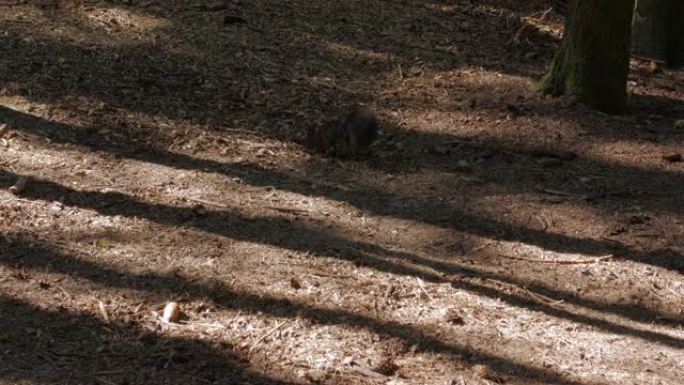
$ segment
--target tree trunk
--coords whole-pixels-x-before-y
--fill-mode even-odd
[[[539,87],[542,92],[558,96],[564,94],[575,95],[579,102],[600,110],[611,113],[618,113],[623,111],[626,104],[626,83],[629,66],[629,56],[631,23],[634,4],[634,0],[579,0],[574,3],[570,15],[566,20],[565,32],[561,45],[546,74],[539,83]]]
[[[664,21],[665,15],[664,9],[659,6],[664,0],[637,0],[632,25],[632,50],[635,54],[654,59],[664,59],[665,35]]]
[[[684,1],[680,0],[667,0],[665,5],[668,11],[665,21],[666,30],[665,47],[665,59],[668,64],[672,66],[684,65]]]
[[[637,0],[632,27],[633,31],[632,49],[636,54],[655,59],[665,60],[671,66],[684,64],[684,0]]]

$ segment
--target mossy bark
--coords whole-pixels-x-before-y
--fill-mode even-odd
[[[579,102],[600,110],[611,113],[621,113],[627,104],[626,83],[629,66],[629,59],[631,23],[634,5],[634,0],[579,0],[574,3],[570,17],[566,18],[565,34],[558,50],[546,74],[539,83],[539,89],[544,93],[557,96],[563,94],[576,96]]]

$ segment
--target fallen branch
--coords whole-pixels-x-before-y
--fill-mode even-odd
[[[545,260],[529,258],[512,256],[505,255],[501,255],[501,257],[509,259],[518,260],[536,263],[551,264],[561,264],[565,265],[574,264],[587,264],[594,263],[614,258],[612,254],[610,255],[594,258],[579,260],[569,260],[565,259],[557,260]]]

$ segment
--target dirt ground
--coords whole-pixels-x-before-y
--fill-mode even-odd
[[[488,0],[326,0],[248,1],[122,0],[118,1],[2,0],[0,7],[0,123],[6,123],[0,153],[0,384],[375,384],[402,385],[547,384],[566,385],[683,384],[684,367],[684,164],[675,156],[684,152],[684,130],[673,123],[684,118],[684,73],[666,69],[652,71],[648,62],[633,58],[629,82],[630,112],[612,117],[575,104],[568,98],[544,98],[533,90],[559,42],[563,26],[546,1]],[[339,115],[358,102],[377,112],[383,130],[370,156],[355,160],[316,155],[301,145],[305,131]],[[160,317],[167,301],[177,301],[184,315],[178,322],[166,323]],[[21,174],[29,177],[24,191],[15,196],[9,190]]]

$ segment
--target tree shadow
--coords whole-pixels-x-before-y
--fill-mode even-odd
[[[524,76],[538,76],[528,70],[534,62],[523,58],[520,47],[512,47],[509,41],[520,23],[515,16],[498,14],[479,4],[463,4],[458,12],[446,13],[409,2],[326,2],[313,4],[309,2],[242,2],[237,10],[204,13],[196,6],[172,1],[142,5],[135,2],[125,5],[111,0],[99,4],[167,19],[168,25],[156,29],[160,42],[132,41],[114,46],[95,40],[91,43],[65,37],[55,32],[65,28],[76,29],[81,40],[90,34],[105,35],[117,41],[118,34],[101,32],[108,29],[121,30],[122,25],[84,26],[77,17],[86,7],[48,9],[42,10],[45,21],[53,29],[28,28],[21,23],[14,23],[4,37],[12,51],[0,65],[0,81],[11,86],[6,91],[40,102],[77,108],[92,109],[80,97],[103,103],[105,109],[119,109],[172,119],[219,125],[239,119],[281,138],[291,137],[293,127],[281,129],[284,121],[294,125],[315,116],[318,109],[334,111],[346,103],[371,98],[367,91],[349,89],[334,83],[315,83],[318,78],[330,78],[338,82],[380,82],[398,67],[425,67],[437,71],[468,65]],[[221,15],[235,11],[243,15],[248,24],[221,25]],[[525,49],[545,50],[552,42],[539,36]],[[187,50],[159,48],[173,41]],[[493,50],[485,55],[480,48],[484,43]],[[472,34],[479,36],[476,40],[464,39]]]
[[[7,337],[14,358],[8,362],[6,379],[29,379],[38,382],[53,382],[55,372],[42,363],[38,366],[47,370],[25,370],[23,363],[35,361],[35,346],[45,347],[45,351],[54,357],[75,357],[60,360],[57,374],[71,371],[80,376],[109,370],[121,360],[139,363],[131,373],[174,383],[180,383],[190,378],[222,378],[226,375],[242,378],[257,384],[275,384],[284,383],[249,373],[243,359],[223,353],[198,341],[168,338],[152,334],[141,338],[142,331],[136,327],[113,325],[106,326],[89,316],[77,316],[36,309],[32,306],[6,297],[0,297],[0,308],[9,315],[0,321],[9,331],[15,322],[20,322],[49,336],[40,341],[27,340],[25,336],[12,333]],[[570,380],[553,371],[513,362],[453,341],[444,341],[414,327],[390,321],[383,321],[341,310],[320,308],[287,300],[234,291],[223,284],[214,284],[209,287],[202,283],[185,281],[175,276],[164,276],[153,273],[142,276],[107,267],[56,251],[53,246],[43,244],[39,240],[8,235],[0,244],[0,262],[16,268],[61,273],[115,287],[162,293],[184,293],[208,295],[219,306],[282,317],[305,317],[317,323],[328,325],[346,324],[361,327],[383,336],[398,338],[409,346],[414,345],[421,351],[453,355],[471,364],[486,363],[497,371],[521,380],[568,385],[582,385],[579,381]],[[52,335],[50,331],[75,326],[91,338],[72,340],[63,335]],[[171,369],[163,372],[160,367],[168,364],[171,358]],[[52,337],[54,342],[46,347],[44,340]],[[109,352],[114,356],[111,361],[107,359]],[[187,362],[186,357],[196,357]]]
[[[684,264],[678,253],[667,249],[653,252],[641,252],[615,242],[575,237],[527,228],[484,217],[436,200],[392,193],[366,186],[362,189],[344,191],[334,187],[318,186],[308,177],[267,169],[261,166],[247,163],[227,164],[211,160],[201,159],[152,147],[120,137],[106,140],[92,130],[77,130],[68,125],[52,122],[0,106],[0,120],[10,123],[12,128],[32,134],[46,137],[55,142],[74,144],[115,156],[144,161],[181,169],[202,170],[239,178],[244,182],[254,186],[268,186],[309,196],[320,196],[349,203],[363,210],[379,215],[413,220],[483,237],[504,241],[524,242],[558,252],[577,253],[592,255],[613,254],[618,257],[684,272]],[[622,166],[604,164],[588,160],[575,161],[579,170],[592,170],[601,169],[622,181],[623,185],[615,185],[595,191],[577,190],[573,183],[566,190],[588,202],[603,198],[632,200],[636,197],[643,197],[640,203],[646,205],[649,201],[668,197],[676,204],[676,193],[684,183],[684,177],[673,173],[663,173]],[[551,175],[539,182],[521,165],[516,173],[511,172],[509,178],[494,181],[512,190],[528,192],[533,188],[565,188],[568,184],[562,175]],[[500,143],[473,144],[474,152],[489,148],[503,148]],[[512,148],[508,152],[514,154],[530,150]],[[675,210],[684,208],[673,203],[670,210]],[[660,202],[658,206],[645,207],[656,211],[660,206]],[[631,186],[644,186],[642,190],[636,190]]]
[[[159,333],[153,333],[137,325],[126,325],[118,323],[106,323],[90,315],[76,314],[47,305],[36,305],[0,293],[0,338],[0,381],[10,383],[50,384],[79,383],[134,384],[159,384],[242,383],[269,385],[283,385],[296,383],[268,377],[250,368],[249,361],[235,354],[231,345],[225,342],[208,343],[190,339],[166,337]]]
[[[74,44],[39,38],[45,49],[40,51],[17,35],[11,36],[17,55],[4,59],[5,80],[13,82],[15,73],[24,77],[37,76],[36,80],[19,85],[18,93],[38,101],[60,104],[65,94],[103,100],[112,108],[201,122],[245,117],[266,122],[262,132],[291,139],[292,130],[278,131],[278,122],[295,119],[289,110],[308,109],[309,99],[286,100],[276,95],[290,95],[284,83],[304,69],[274,59],[280,52],[263,48],[238,47],[248,58],[229,79],[219,75],[222,64],[237,61],[226,54],[219,62],[196,69],[190,64],[192,57],[167,52],[148,54],[154,45],[112,48],[84,48]],[[0,107],[0,116],[13,122],[18,130],[120,157],[147,161],[178,168],[204,170],[237,177],[254,186],[270,186],[311,196],[321,196],[345,202],[375,214],[418,221],[492,239],[531,243],[550,250],[598,255],[612,253],[619,257],[684,272],[681,254],[668,249],[643,253],[623,245],[533,230],[486,218],[431,198],[427,199],[366,188],[343,191],[330,187],[313,187],[309,177],[271,170],[252,164],[227,164],[174,153],[131,140],[127,136],[146,136],[135,128],[113,140],[104,138],[96,132],[108,123],[99,122],[82,130]],[[598,206],[606,204],[597,201],[607,197],[617,205],[638,203],[651,210],[662,210],[666,198],[675,203],[684,181],[678,174],[639,169],[579,158],[564,172],[539,172],[530,176],[529,169],[537,150],[502,141],[472,141],[451,145],[452,152],[446,156],[419,152],[422,148],[455,140],[451,135],[416,134],[412,132],[411,154],[400,153],[394,158],[369,160],[365,165],[388,173],[425,168],[450,172],[462,172],[454,166],[458,159],[478,160],[483,152],[495,152],[494,161],[511,169],[491,181],[511,191],[531,192],[533,187],[562,189]],[[508,66],[513,53],[492,59],[480,57],[473,45],[466,46],[460,54],[424,48],[442,44],[437,24],[420,25],[428,20],[426,15],[402,15],[413,4],[404,2],[390,10],[386,17],[405,23],[405,33],[416,27],[427,37],[408,49],[396,41],[400,34],[377,40],[379,30],[357,33],[349,30],[353,24],[331,32],[325,30],[330,18],[324,18],[307,33],[361,50],[376,50],[398,56],[401,63],[440,70],[462,65],[481,65],[486,68],[526,76],[531,73],[516,70],[519,60]],[[259,242],[263,241],[223,228],[226,223],[237,229],[249,223],[239,212],[212,213],[203,218],[190,209],[146,204],[126,195],[86,193],[39,181],[39,192],[29,191],[29,197],[54,200],[64,196],[68,204],[95,209],[104,214],[140,215],[158,223],[196,228],[200,230]],[[339,257],[366,263],[380,270],[419,276],[442,283],[445,277],[371,258],[376,255],[408,260],[452,275],[463,271],[446,263],[430,261],[405,253],[394,253],[372,244],[352,242],[314,229],[264,216],[252,226],[267,229],[274,245],[305,251],[313,249],[319,256],[330,253],[329,244],[343,245],[343,252],[332,250]],[[575,314],[530,300],[523,295],[512,295],[468,281],[456,280],[454,286],[496,298],[502,297],[511,304],[533,308],[551,315],[593,325],[617,333],[637,336],[681,349],[681,341],[659,333],[645,332],[609,322]],[[536,287],[529,290],[596,310],[605,310],[642,322],[659,318],[659,313],[638,307],[612,305],[578,299],[566,293]],[[338,101],[356,98],[369,98],[369,94],[305,84],[300,92],[328,98],[327,106],[333,109]],[[612,175],[616,184],[589,189],[572,183],[569,176],[589,170]],[[377,61],[366,74],[320,67],[314,74],[333,74],[345,79],[370,79],[392,68]],[[367,68],[369,58],[320,52],[322,59],[339,67]],[[292,50],[293,54],[309,57],[318,45],[304,42]],[[248,92],[272,93],[267,105],[253,105]],[[192,92],[206,83],[215,87],[197,100]],[[312,241],[298,243],[288,235],[297,232],[305,233]],[[304,10],[299,4],[291,8],[293,12],[282,14],[282,22]],[[248,11],[267,10],[269,3],[250,3]],[[499,36],[480,44],[503,44],[507,29]],[[160,14],[180,24],[185,16],[176,18],[168,10]],[[487,19],[484,24],[493,28],[502,25],[500,19]],[[673,204],[667,209],[676,214],[682,214],[682,205]],[[45,55],[46,62],[32,63],[38,52]],[[407,136],[407,131],[390,126],[388,131]],[[271,77],[269,81],[251,83],[242,79],[260,79]],[[86,57],[86,67],[70,58]],[[463,19],[472,23],[480,20],[471,15]],[[226,44],[227,52],[235,52],[236,45]],[[333,12],[329,17],[344,17],[344,12]],[[350,17],[359,17],[352,5]],[[61,55],[67,56],[66,62],[58,62]],[[252,37],[258,42],[263,31]],[[6,182],[15,175],[5,174]],[[72,67],[80,68],[74,72],[67,71]],[[512,282],[525,287],[526,282]],[[206,52],[208,43],[199,49]],[[275,28],[268,33],[281,33]]]
[[[307,111],[306,102],[287,99],[287,108],[275,98],[270,106],[249,105],[244,90],[259,90],[274,95],[289,94],[285,80],[298,78],[298,70],[276,59],[284,50],[250,49],[248,44],[227,49],[225,54],[209,51],[210,41],[190,36],[189,26],[180,26],[190,10],[170,1],[150,8],[134,4],[124,7],[169,18],[172,27],[161,28],[160,34],[177,34],[196,45],[199,50],[222,58],[217,63],[198,68],[192,56],[156,50],[149,54],[153,46],[148,43],[126,45],[114,48],[101,46],[87,47],[34,33],[34,40],[25,40],[23,35],[9,33],[7,38],[14,51],[2,67],[6,82],[19,84],[20,93],[37,100],[53,103],[64,99],[64,95],[81,96],[101,100],[110,108],[144,112],[151,115],[164,115],[173,119],[188,119],[201,122],[209,120],[218,121],[249,116],[252,121],[261,121],[258,131],[285,139],[291,139],[296,126],[301,127],[291,113],[295,110]],[[556,186],[578,196],[604,196],[619,197],[661,211],[663,194],[652,194],[654,189],[675,191],[684,184],[678,174],[660,173],[584,160],[574,162],[562,171],[546,172],[542,169],[534,173],[535,159],[529,155],[541,149],[521,148],[518,144],[499,141],[482,141],[453,143],[452,135],[418,134],[387,125],[388,130],[399,136],[412,136],[405,151],[384,159],[367,163],[370,167],[390,173],[424,168],[450,172],[458,171],[457,160],[465,158],[477,162],[479,167],[506,165],[506,172],[497,173],[494,182],[513,192],[530,192],[530,186]],[[303,4],[277,5],[257,2],[246,6],[245,12],[265,12],[274,7],[286,10],[276,22],[278,26],[291,15],[309,20],[320,11],[333,18],[346,17],[350,15],[368,17],[366,10],[362,13],[358,3],[343,3],[332,8],[316,7],[312,14],[299,15]],[[266,76],[263,66],[249,64],[249,59],[242,59],[241,72],[225,74],[219,69],[237,61],[229,52],[234,54],[236,50],[258,56],[257,62],[270,63],[275,66],[270,72],[280,80],[263,84],[249,82]],[[454,12],[469,18],[502,18],[481,7],[506,6],[507,2],[491,1],[464,5]],[[301,87],[302,93],[324,95],[332,110],[337,101],[359,96],[337,88],[321,88],[308,84]],[[570,175],[588,171],[617,176],[608,186],[581,186]],[[364,67],[367,60],[359,55],[345,56],[333,51],[319,53],[324,62],[335,63],[341,59],[348,68]],[[128,127],[99,121],[95,125],[114,130],[128,137],[156,136],[151,128]],[[426,8],[416,16],[405,16],[407,25],[422,25],[436,13],[444,12]],[[451,153],[447,156],[431,154],[426,150],[434,144],[450,143]],[[79,135],[77,140],[94,142],[97,128],[93,126]],[[123,140],[117,151],[132,152],[144,146]],[[406,2],[389,9],[386,16],[390,19],[412,4]],[[321,34],[327,33],[325,27],[331,21],[324,18],[315,23]],[[311,51],[311,46],[301,45],[294,52],[302,57],[304,51]],[[496,154],[487,161],[480,163],[483,152]],[[669,204],[668,209],[681,214],[681,205]],[[372,69],[375,75],[383,73],[386,67]],[[212,86],[212,93],[202,88],[205,83]],[[103,2],[120,8],[119,2]],[[199,97],[190,91],[194,89],[205,96]],[[372,44],[367,37],[357,40]],[[633,186],[647,186],[636,192]],[[429,24],[430,31],[441,26]],[[477,52],[476,46],[468,46],[470,51]],[[504,46],[502,40],[491,45]],[[219,108],[223,102],[233,105]],[[369,98],[369,94],[362,93],[361,98]],[[42,61],[33,60],[40,54]],[[381,40],[385,35],[373,35]],[[282,127],[274,131],[267,127]],[[553,152],[554,148],[540,150]],[[410,17],[418,17],[421,23]]]
[[[419,257],[409,253],[390,251],[378,245],[357,241],[351,241],[329,232],[319,230],[324,227],[317,223],[293,222],[286,218],[265,216],[245,218],[238,210],[232,209],[208,212],[200,215],[191,207],[173,207],[161,204],[146,203],[124,194],[113,192],[106,193],[78,191],[50,182],[36,180],[31,182],[32,188],[26,192],[26,198],[52,201],[60,199],[67,205],[96,210],[103,215],[120,215],[142,218],[169,226],[191,228],[233,239],[263,243],[287,249],[311,253],[316,256],[331,256],[360,263],[382,271],[398,274],[417,276],[433,282],[443,283],[450,282],[460,288],[492,298],[502,298],[512,305],[527,307],[561,318],[598,327],[619,334],[631,335],[650,341],[658,342],[668,346],[681,347],[684,342],[660,333],[636,329],[593,317],[577,314],[526,298],[522,295],[504,293],[497,289],[464,280],[451,280],[444,277],[466,273],[470,275],[500,278],[502,282],[511,282],[519,286],[525,285],[509,278],[497,277],[489,273],[484,274],[464,269],[460,266]],[[673,318],[644,308],[614,305],[606,306],[586,300],[574,300],[572,296],[550,290],[544,290],[539,293],[600,311],[616,310],[617,314],[641,321],[651,321],[663,318]],[[12,175],[4,173],[0,175],[0,187],[12,179]],[[430,267],[438,272],[425,271],[421,267]],[[28,259],[22,258],[25,264]]]

